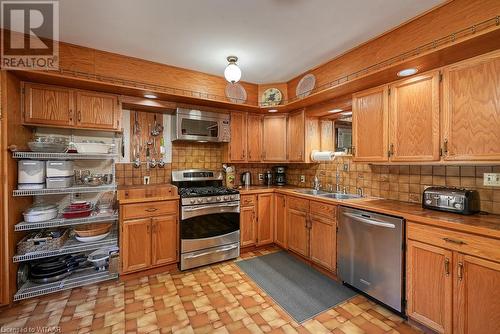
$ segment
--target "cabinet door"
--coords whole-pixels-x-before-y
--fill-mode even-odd
[[[121,255],[123,258],[123,265],[122,272],[129,272],[147,268],[151,265],[151,218],[143,218],[145,219],[128,220],[122,221],[122,232],[123,232],[121,244]]]
[[[262,158],[262,115],[248,114],[247,119],[247,149],[248,153],[247,160],[249,162],[260,162]]]
[[[251,246],[255,245],[257,240],[256,221],[256,206],[244,206],[240,208],[240,246],[242,247]]]
[[[77,119],[76,124],[80,127],[89,128],[117,130],[119,127],[120,107],[118,99],[115,95],[84,91],[76,91],[76,97]]]
[[[440,159],[439,149],[440,147],[439,124],[439,72],[435,71],[428,74],[422,75],[398,82],[390,86],[390,107],[389,111],[390,133],[389,149],[391,157],[391,161],[436,161]]]
[[[263,116],[263,161],[287,161],[287,115],[276,115],[274,116]]]
[[[331,120],[321,120],[320,123],[320,145],[321,151],[335,151],[334,128],[334,122]]]
[[[231,140],[229,145],[230,149],[229,156],[230,154],[230,160],[234,162],[237,161],[242,162],[246,161],[247,155],[246,156],[247,136],[247,114],[243,112],[232,112],[231,115]]]
[[[300,162],[304,161],[305,143],[305,118],[304,111],[299,111],[301,112],[291,113],[288,119],[287,142],[287,160],[289,161]]]
[[[443,72],[443,130],[444,160],[500,160],[500,51],[493,54],[484,56],[448,67]]]
[[[353,143],[354,155],[353,160],[358,161],[375,162],[388,161],[388,86],[378,87],[362,92],[353,95],[352,107],[353,125]]]
[[[308,213],[290,209],[289,208],[287,218],[287,239],[288,249],[293,251],[304,256],[304,257],[308,257],[309,231],[307,227],[308,219]]]
[[[287,231],[286,230],[286,196],[282,194],[275,194],[275,228],[274,239],[276,244],[286,249],[286,235]]]
[[[257,245],[263,245],[273,243],[274,217],[274,209],[273,196],[272,192],[267,194],[258,194],[258,203],[257,212],[258,216],[257,221]]]
[[[173,263],[177,262],[179,249],[178,244],[179,240],[178,223],[177,214],[173,214],[171,215],[161,216],[152,218],[152,265],[160,265]]]
[[[310,220],[310,256],[311,260],[331,271],[336,271],[336,222],[334,218],[325,218],[311,215]]]
[[[411,240],[409,240],[407,246],[407,313],[409,317],[440,333],[451,333],[452,327],[452,252],[447,250]]]
[[[454,306],[455,322],[454,333],[459,334],[494,333],[500,333],[500,263],[496,263],[471,256],[455,253],[456,257],[456,267],[457,273],[455,278],[454,295]]]
[[[24,86],[24,123],[29,124],[34,124],[60,126],[69,126],[73,125],[73,111],[74,105],[73,94],[73,90],[53,86],[36,84],[26,84]]]

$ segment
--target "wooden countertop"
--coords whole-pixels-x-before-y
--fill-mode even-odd
[[[420,204],[416,204],[391,200],[376,198],[367,198],[343,200],[331,199],[318,196],[298,193],[294,191],[297,187],[286,186],[280,187],[250,186],[252,187],[239,189],[242,195],[275,192],[327,203],[341,205],[401,217],[409,221],[471,233],[491,237],[500,238],[500,215],[488,214],[462,215],[431,210],[422,208]]]

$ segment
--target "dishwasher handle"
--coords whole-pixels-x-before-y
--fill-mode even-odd
[[[381,227],[390,228],[396,228],[395,224],[383,222],[381,221],[375,220],[358,215],[346,212],[344,212],[343,215],[357,221],[367,224]]]

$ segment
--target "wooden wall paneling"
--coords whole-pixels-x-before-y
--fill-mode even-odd
[[[316,87],[321,86],[345,75],[356,72],[362,69],[398,55],[403,51],[412,49],[417,46],[426,44],[467,27],[497,16],[500,11],[500,3],[496,0],[456,0],[447,2],[441,6],[409,21],[369,41],[350,50],[320,66],[304,72],[291,80],[287,84],[290,99],[295,97],[295,89],[301,78],[307,73],[313,73],[316,77]]]
[[[168,129],[164,129],[159,136],[154,137],[150,135],[151,129],[154,124],[154,118],[157,117],[157,123],[163,125],[163,113],[158,113],[132,110],[130,112],[130,153],[131,161],[134,161],[134,154],[140,147],[140,160],[145,163],[146,159],[146,149],[148,140],[152,142],[156,141],[156,152],[155,159],[159,161],[160,155],[160,140],[162,137],[164,131],[168,131]],[[139,135],[134,135],[134,125],[137,116],[140,131]],[[150,154],[153,155],[154,149],[154,145],[149,145],[150,149]]]
[[[440,116],[439,86],[440,76],[439,71],[434,71],[394,83],[389,86],[390,92],[389,123],[390,121],[389,142],[391,154],[390,161],[436,161],[440,159],[439,148],[440,150],[440,134],[439,130]]]
[[[17,189],[17,161],[11,157],[11,153],[6,149],[11,145],[15,145],[23,148],[32,137],[32,133],[29,128],[22,126],[21,97],[21,81],[11,72],[4,72],[2,79],[2,99],[2,115],[5,128],[2,131],[3,144],[1,152],[3,170],[6,174],[2,181],[3,191],[5,195],[4,203],[5,203],[3,215],[5,232],[4,239],[6,243],[4,249],[6,252],[4,258],[5,262],[2,272],[6,280],[2,279],[1,288],[5,289],[6,298],[10,302],[17,289],[16,284],[16,274],[18,265],[12,262],[12,258],[15,254],[17,242],[23,237],[23,233],[14,232],[14,225],[19,222],[22,216],[22,212],[32,204],[33,199],[30,197],[12,197],[12,190]]]
[[[380,162],[388,160],[388,90],[387,85],[370,89],[353,95],[353,112],[352,133],[354,152],[353,161],[359,161]]]
[[[444,159],[453,161],[460,160],[500,160],[500,51],[498,51],[447,67],[443,71],[443,146],[445,146]]]

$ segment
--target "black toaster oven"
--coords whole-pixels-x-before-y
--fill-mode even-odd
[[[456,213],[461,214],[468,215],[480,212],[480,204],[479,193],[475,190],[470,190],[457,188],[443,187],[430,187],[425,189],[423,193],[422,204],[423,208]]]

